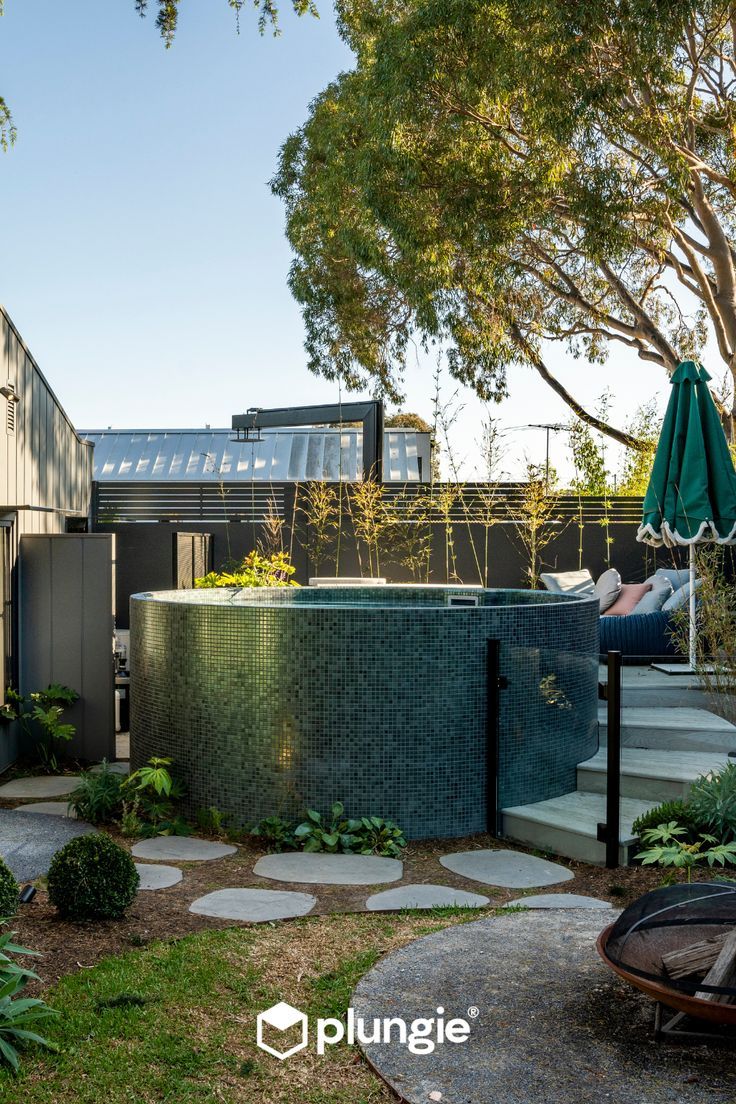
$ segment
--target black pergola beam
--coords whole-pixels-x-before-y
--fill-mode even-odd
[[[383,402],[379,400],[363,400],[365,401],[265,409],[253,408],[242,414],[232,416],[232,430],[239,434],[259,429],[305,426],[361,421],[363,446],[363,478],[383,481],[383,452],[384,418]]]

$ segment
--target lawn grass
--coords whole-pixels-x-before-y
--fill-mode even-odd
[[[386,952],[426,933],[489,914],[475,909],[440,909],[392,914],[332,915],[273,925],[203,932],[177,941],[158,942],[66,977],[45,998],[63,1014],[50,1023],[46,1034],[58,1047],[56,1053],[27,1049],[18,1077],[0,1069],[0,1100],[13,1104],[145,1104],[149,1102],[243,1104],[372,1104],[395,1099],[350,1046],[336,1045],[320,1058],[309,1048],[281,1063],[256,1048],[256,1014],[283,999],[313,1016],[343,1016],[357,980]]]

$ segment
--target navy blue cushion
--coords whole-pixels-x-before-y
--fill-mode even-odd
[[[671,636],[671,619],[664,613],[659,611],[646,614],[633,613],[626,616],[601,616],[600,621],[600,652],[619,651],[625,656],[648,658],[674,657],[678,654]]]

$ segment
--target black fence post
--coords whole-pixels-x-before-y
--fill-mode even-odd
[[[599,685],[599,697],[607,701],[607,772],[606,795],[606,822],[598,825],[598,841],[605,842],[606,852],[606,868],[615,869],[619,864],[621,773],[621,669],[622,657],[619,651],[608,651],[607,656],[607,682]]]

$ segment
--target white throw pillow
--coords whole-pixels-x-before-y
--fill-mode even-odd
[[[621,577],[618,571],[614,568],[610,568],[599,577],[595,584],[594,591],[599,600],[600,608],[600,613],[605,613],[615,602],[619,596],[622,584]]]
[[[594,581],[588,569],[584,570],[552,573],[541,573],[540,578],[546,589],[553,593],[575,594],[592,597],[594,593]]]

